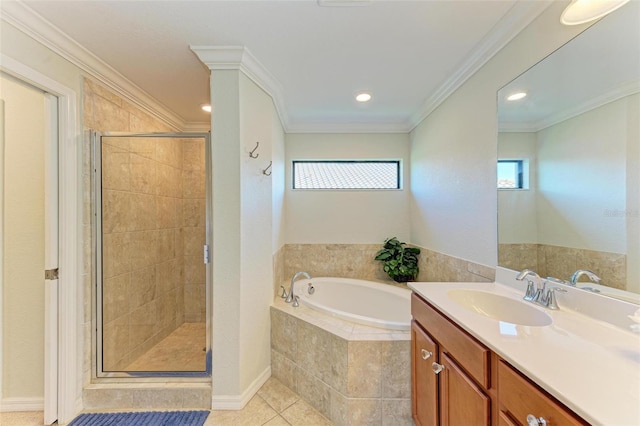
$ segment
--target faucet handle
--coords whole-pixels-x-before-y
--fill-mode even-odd
[[[281,298],[286,299],[288,296],[288,294],[285,288],[283,287],[285,286],[280,286],[280,287],[282,290],[282,292],[280,296]]]
[[[557,291],[563,293],[567,293],[567,290],[559,287],[552,287],[548,289],[545,304],[546,307],[552,310],[558,310],[559,308],[557,304],[555,293]]]
[[[298,307],[299,305],[299,296],[294,296],[294,299],[292,305],[294,307]]]
[[[526,291],[525,295],[522,299],[529,301],[533,301],[533,300],[535,296],[534,282],[531,280],[527,280],[528,282]]]

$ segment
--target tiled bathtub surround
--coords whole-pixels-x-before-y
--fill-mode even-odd
[[[381,262],[374,260],[376,254],[381,248],[382,244],[287,244],[274,255],[274,294],[278,294],[280,285],[288,286],[288,281],[298,271],[305,271],[314,276],[323,276],[352,278],[392,283],[387,274],[383,271]],[[426,249],[422,247],[419,259],[420,272],[417,281],[423,281],[446,282],[450,281],[473,282],[492,282],[495,278],[495,269]]]
[[[359,325],[331,317],[302,306],[295,308],[277,299],[271,309],[272,375],[290,388],[337,425],[412,425],[411,412],[411,392],[410,333],[386,330]]]
[[[577,269],[590,269],[603,279],[602,284],[610,287],[626,290],[627,272],[626,255],[622,254],[572,248],[540,244],[500,244],[498,251],[499,264],[504,267],[515,270],[531,269],[537,272],[542,277],[550,276],[568,280]]]

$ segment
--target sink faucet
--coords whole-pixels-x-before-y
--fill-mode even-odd
[[[295,273],[293,277],[292,278],[289,292],[287,297],[285,301],[286,303],[290,303],[295,300],[297,296],[294,295],[294,282],[301,276],[303,276],[307,278],[307,279],[311,279],[311,277],[307,272],[301,271],[296,273]],[[294,305],[295,306],[298,304]]]
[[[534,281],[527,279],[528,283],[526,293],[523,300],[532,301],[538,301],[542,295],[543,289],[544,291],[545,284],[541,284],[541,279],[539,275],[535,272],[529,269],[524,269],[516,276],[516,280],[521,281],[525,279],[526,277],[531,276],[537,279],[537,288],[534,289]]]
[[[589,279],[590,281],[594,283],[599,284],[601,283],[601,279],[593,272],[589,270],[577,270],[571,277],[570,281],[570,285],[575,286],[579,279],[582,275],[586,275]]]

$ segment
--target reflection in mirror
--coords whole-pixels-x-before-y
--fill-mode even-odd
[[[584,275],[577,286],[638,303],[640,287],[640,1],[631,3],[601,20],[500,90],[498,94],[498,160],[523,160],[528,163],[528,189],[498,189],[498,265],[515,270],[532,269],[544,277],[549,276],[568,281],[575,271],[581,269],[593,270],[602,280],[602,286],[594,285]],[[507,96],[517,92],[526,92],[527,96],[517,101],[506,101]]]

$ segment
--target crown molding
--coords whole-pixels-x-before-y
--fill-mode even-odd
[[[282,125],[285,132],[289,132],[289,120],[284,103],[284,99],[282,86],[278,80],[272,75],[262,63],[255,58],[245,46],[210,46],[190,45],[189,47],[203,64],[211,71],[220,70],[238,70],[242,72],[271,97]]]
[[[441,104],[516,36],[527,26],[553,3],[551,0],[541,1],[517,1],[484,38],[476,45],[471,54],[457,69],[427,100],[418,111],[414,113],[406,124],[407,132],[411,131],[425,119]]]
[[[324,123],[312,124],[307,123],[299,125],[289,124],[287,133],[311,133],[315,134],[322,133],[328,134],[333,133],[349,134],[376,133],[400,133],[404,134],[408,133],[405,125],[398,123]]]
[[[582,103],[553,114],[541,120],[536,121],[518,122],[506,122],[499,125],[499,132],[537,132],[562,122],[568,120],[605,105],[631,95],[640,93],[640,80],[632,80],[599,96],[588,100]]]
[[[13,26],[79,68],[82,71],[142,110],[176,130],[182,130],[185,126],[185,120],[166,107],[142,89],[52,24],[36,12],[20,1],[0,1],[0,19]]]

